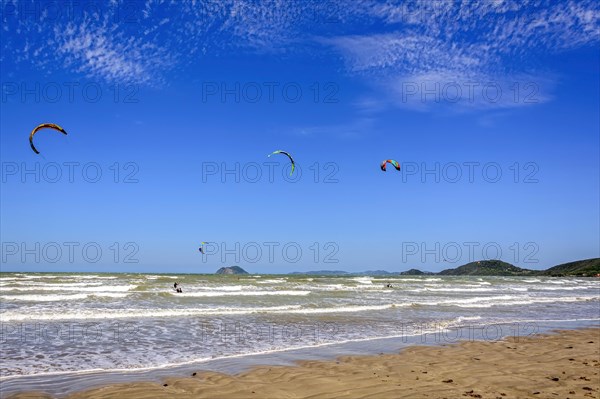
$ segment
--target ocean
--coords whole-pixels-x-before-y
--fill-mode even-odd
[[[398,342],[408,342],[408,338],[428,334],[431,340],[448,342],[469,338],[455,331],[469,331],[485,339],[497,339],[502,335],[535,333],[540,325],[557,325],[589,321],[597,324],[600,319],[600,278],[499,277],[383,276],[232,275],[185,275],[54,273],[0,273],[0,383],[16,385],[21,378],[78,375],[87,373],[136,371],[173,368],[221,359],[241,358],[255,354],[277,354],[296,349],[317,351],[332,345],[394,338]],[[177,294],[172,286],[179,282],[183,292]],[[505,326],[499,334],[497,326]]]

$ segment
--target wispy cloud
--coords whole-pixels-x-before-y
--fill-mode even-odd
[[[360,137],[368,134],[373,131],[376,124],[376,119],[365,116],[361,116],[344,123],[324,125],[315,125],[299,126],[291,128],[290,132],[295,135],[309,137],[336,137],[344,139],[348,139]]]
[[[173,63],[167,50],[151,43],[146,43],[142,39],[133,37],[126,37],[123,33],[113,30],[106,21],[100,26],[93,24],[87,18],[79,24],[70,23],[64,28],[54,28],[54,43],[57,54],[63,57],[64,63],[68,66],[73,66],[76,71],[92,77],[98,76],[109,82],[152,84],[156,82],[157,77],[154,71],[169,67]]]
[[[221,30],[230,33],[235,39],[236,44],[257,49],[272,49],[279,48],[281,44],[290,39],[289,34],[301,21],[306,15],[301,3],[287,0],[271,0],[260,2],[249,2],[241,1],[233,3],[222,25]]]
[[[112,82],[159,84],[172,69],[182,68],[202,56],[233,51],[263,52],[320,51],[329,56],[340,56],[349,73],[373,83],[373,87],[397,105],[402,83],[439,79],[461,83],[495,81],[506,84],[515,76],[533,76],[542,73],[535,63],[536,55],[558,52],[598,43],[600,35],[600,12],[596,2],[589,0],[556,2],[551,0],[435,1],[350,1],[339,0],[317,1],[265,0],[178,1],[150,0],[145,3],[115,0],[92,7],[75,6],[67,10],[48,7],[39,2],[25,0],[12,3],[11,12],[2,14],[2,61],[30,63],[43,70],[67,66],[73,72]],[[545,94],[538,99],[545,102],[551,97]],[[495,103],[494,107],[507,107],[508,103]]]
[[[597,4],[591,1],[541,2],[492,1],[486,2],[456,1],[424,2],[394,3],[365,2],[362,10],[367,18],[379,23],[382,28],[375,32],[319,38],[320,42],[337,49],[350,73],[363,76],[394,104],[407,108],[425,110],[442,105],[450,105],[459,110],[474,108],[507,108],[538,104],[549,100],[553,82],[547,71],[540,70],[536,62],[537,56],[558,52],[598,43],[600,38],[600,11]],[[496,98],[494,90],[501,90],[500,98]]]
[[[10,11],[2,14],[3,25],[2,60],[9,54],[12,62],[28,62],[48,71],[55,65],[67,66],[74,72],[112,82],[154,84],[161,81],[168,71],[185,66],[203,54],[244,49],[251,51],[284,51],[289,43],[298,42],[299,27],[311,17],[311,3],[270,0],[261,2],[232,0],[178,2],[174,1],[150,0],[144,3],[113,0],[109,3],[94,3],[90,8],[76,2],[54,3],[50,5],[34,1],[9,2],[3,8]]]

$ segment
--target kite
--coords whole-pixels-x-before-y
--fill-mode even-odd
[[[269,157],[275,154],[283,154],[287,156],[290,159],[291,163],[291,168],[290,177],[293,173],[295,168],[295,162],[291,155],[288,152],[280,150],[277,150],[267,156]]]
[[[386,171],[387,163],[388,163],[392,164],[397,171],[400,171],[400,166],[398,162],[394,160],[389,159],[383,161],[380,166],[381,170],[385,172]]]
[[[204,254],[204,250],[203,247],[206,243],[207,245],[207,242],[201,242],[201,246],[199,248],[199,252],[203,254]]]
[[[30,145],[32,149],[36,154],[40,153],[36,148],[34,145],[33,140],[33,136],[40,130],[47,128],[55,130],[67,135],[67,132],[61,127],[55,124],[51,123],[43,123],[34,128],[30,134],[29,139]]]

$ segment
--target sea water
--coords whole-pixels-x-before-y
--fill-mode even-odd
[[[493,339],[499,334],[497,328],[490,329],[481,326],[502,325],[505,330],[499,335],[526,334],[538,331],[538,326],[552,323],[600,320],[600,280],[592,278],[510,277],[375,276],[237,275],[187,275],[43,273],[0,273],[0,384],[13,386],[21,378],[92,373],[98,371],[115,372],[165,369],[217,359],[239,358],[258,353],[279,353],[295,349],[320,348],[338,344],[392,338],[400,339],[428,333],[439,342],[440,331],[445,339],[458,338],[446,331],[470,331],[474,336]],[[178,294],[172,286],[179,283],[184,292]]]

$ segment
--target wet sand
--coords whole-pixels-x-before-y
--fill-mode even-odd
[[[600,398],[600,327],[590,329],[562,331],[556,334],[512,338],[502,341],[487,341],[464,342],[455,345],[410,347],[397,354],[341,357],[334,361],[303,361],[294,366],[258,367],[236,375],[198,371],[192,376],[167,378],[161,382],[139,382],[111,385],[72,394],[69,399],[130,398],[134,399],[149,398],[278,398],[481,398],[501,399],[506,398]],[[52,396],[32,392],[14,395],[9,398],[48,398]]]

